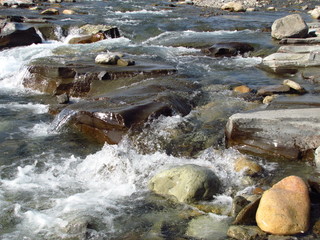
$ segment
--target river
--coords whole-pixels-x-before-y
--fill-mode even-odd
[[[262,59],[263,54],[275,51],[277,44],[264,29],[269,28],[274,20],[288,14],[291,9],[282,9],[275,12],[261,11],[246,13],[226,13],[222,15],[212,14],[212,10],[189,5],[170,7],[168,3],[157,1],[126,0],[122,1],[111,0],[107,1],[81,1],[74,3],[60,3],[65,8],[72,8],[84,14],[54,16],[53,21],[57,26],[55,39],[39,44],[0,51],[0,223],[0,238],[5,240],[22,239],[168,239],[187,239],[185,232],[190,219],[180,216],[190,207],[157,198],[148,191],[148,181],[157,171],[177,165],[192,163],[211,168],[223,183],[223,192],[215,197],[212,203],[221,203],[227,209],[231,207],[232,196],[250,191],[256,184],[251,181],[243,181],[243,176],[233,171],[233,163],[240,153],[232,149],[225,149],[223,145],[224,124],[233,113],[265,107],[260,103],[245,101],[230,90],[232,86],[245,84],[256,90],[259,86],[278,83],[281,77],[263,71],[257,67]],[[47,112],[53,97],[23,87],[22,82],[28,63],[36,58],[49,56],[70,51],[84,55],[102,48],[126,53],[137,59],[164,63],[176,68],[179,72],[172,76],[145,79],[141,82],[126,82],[114,83],[114,89],[150,81],[182,81],[200,85],[202,98],[188,115],[183,117],[179,115],[158,118],[132,142],[130,138],[124,138],[119,145],[99,145],[75,131],[65,128],[57,130],[52,128],[53,117]],[[77,26],[85,23],[114,25],[119,28],[122,37],[115,39],[108,39],[94,44],[71,46],[66,41],[77,34]],[[204,56],[198,48],[218,42],[236,41],[250,43],[255,47],[255,55],[250,57],[215,58]],[[310,167],[302,162],[293,167],[259,158],[259,162],[266,169],[265,178],[274,174],[283,175],[285,171],[294,171],[308,172]],[[227,214],[219,215],[211,214],[213,220],[222,224],[212,229],[205,229],[213,239],[226,239],[225,230],[231,219]],[[1,15],[37,16],[34,12],[24,9],[1,9]],[[182,127],[186,129],[178,139],[181,143],[171,142],[170,151],[164,142],[170,142],[170,133]],[[62,33],[65,26],[74,26],[67,36]],[[141,151],[140,145],[147,146],[148,151]],[[310,17],[303,15],[305,19],[311,21]],[[199,88],[193,94],[198,95]],[[194,143],[202,146],[193,147]],[[74,102],[81,101],[75,98]]]

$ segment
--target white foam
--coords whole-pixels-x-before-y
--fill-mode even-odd
[[[167,14],[172,12],[172,10],[157,10],[159,11],[154,10],[150,10],[142,9],[144,10],[130,11],[124,11],[126,12],[117,11],[113,12],[118,15],[143,15],[147,14],[158,15],[167,15]]]
[[[57,131],[53,131],[50,123],[40,122],[42,123],[35,124],[33,127],[29,128],[24,127],[20,127],[20,130],[26,134],[31,138],[44,137],[46,136],[58,134],[58,132]]]
[[[11,103],[4,104],[0,104],[0,108],[7,108],[14,111],[18,111],[20,110],[27,109],[31,111],[35,114],[44,114],[48,112],[48,105],[34,103],[30,103],[24,104],[16,102],[9,102]]]

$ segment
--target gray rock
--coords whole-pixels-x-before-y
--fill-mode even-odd
[[[207,168],[195,165],[186,165],[180,166],[163,171],[159,173],[152,178],[149,183],[149,188],[156,193],[162,195],[172,197],[176,199],[181,202],[195,202],[195,201],[211,199],[220,189],[220,182],[216,175],[212,171]]]
[[[279,44],[319,44],[320,42],[320,37],[310,37],[308,38],[284,38],[280,40]]]
[[[62,94],[57,96],[57,102],[60,104],[64,104],[69,103],[69,96],[65,93]]]
[[[279,39],[286,38],[303,38],[307,37],[308,33],[308,26],[299,14],[293,14],[276,20],[272,25],[272,30],[271,34],[273,38]]]
[[[108,53],[100,54],[96,56],[95,61],[97,63],[101,64],[105,64],[116,65],[118,60],[121,58],[116,54],[109,52]]]
[[[250,203],[247,199],[242,196],[236,196],[233,200],[232,204],[231,215],[231,216],[236,217],[243,208]]]
[[[263,232],[261,229],[256,226],[230,226],[228,230],[227,235],[232,238],[239,240],[266,240],[267,238],[267,233]]]
[[[230,117],[226,126],[226,138],[228,147],[235,147],[241,151],[270,158],[297,160],[304,153],[320,146],[320,108],[305,108],[303,109],[293,109],[269,110],[235,114]]]
[[[285,85],[270,85],[272,86],[268,86],[260,88],[257,92],[257,94],[264,96],[269,95],[275,94],[288,93],[290,92],[290,87]]]
[[[261,198],[259,197],[254,201],[246,205],[239,213],[233,223],[233,224],[238,225],[256,225],[256,219],[255,221],[256,212],[258,208],[260,201]]]

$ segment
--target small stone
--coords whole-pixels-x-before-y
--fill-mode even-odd
[[[305,92],[305,89],[299,84],[294,81],[287,79],[283,81],[283,85],[289,86],[290,88],[295,90],[299,92]]]
[[[131,60],[128,60],[120,58],[120,59],[117,60],[117,65],[120,66],[130,66],[135,65],[135,61]]]
[[[260,165],[253,161],[248,159],[245,157],[239,157],[236,161],[234,167],[236,172],[244,171],[245,174],[251,176],[252,176],[261,172],[262,171],[262,167]]]
[[[315,8],[315,9],[310,12],[310,13],[312,17],[312,18],[316,19],[320,19],[320,8]]]
[[[268,95],[284,93],[289,93],[290,91],[290,87],[285,85],[270,85],[272,86],[267,86],[259,89],[257,93],[259,95],[265,96]]]
[[[73,10],[66,9],[61,12],[66,15],[71,15],[75,14],[75,11]]]
[[[54,8],[49,8],[51,9],[47,9],[41,12],[40,14],[43,15],[59,15],[59,11],[58,10]]]
[[[304,181],[300,177],[294,176],[290,176],[283,179],[268,190],[263,193],[256,215],[256,220],[257,224],[263,231],[277,235],[289,235],[307,232],[309,227],[310,207],[310,201],[308,188]]]
[[[241,240],[264,240],[267,238],[267,234],[260,229],[256,226],[244,226],[239,225],[235,226],[230,226],[227,233],[228,236],[234,239]]]
[[[266,96],[263,100],[263,104],[270,104],[276,97],[276,95],[272,95],[270,96]]]
[[[246,12],[253,12],[257,10],[254,8],[250,8],[252,7],[248,8],[247,7]]]
[[[108,53],[100,54],[96,56],[95,61],[96,63],[103,64],[116,65],[118,60],[121,58],[117,55],[109,52]]]
[[[267,10],[268,11],[275,11],[277,9],[275,7],[271,6],[272,7],[268,7]]]
[[[242,86],[238,86],[234,88],[233,87],[233,91],[240,93],[247,93],[251,91],[252,90],[248,87],[244,85],[240,85]]]

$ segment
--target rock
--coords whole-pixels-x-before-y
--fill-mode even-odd
[[[279,41],[279,44],[302,44],[306,45],[315,44],[319,44],[320,42],[320,37],[311,37],[307,38],[284,38]],[[304,47],[308,48],[308,46],[306,46]]]
[[[308,94],[304,95],[302,95],[291,97],[293,96],[287,96],[281,95],[283,96],[278,96],[267,108],[268,110],[283,109],[287,109],[306,108],[319,108],[320,106],[320,100],[317,96]]]
[[[227,42],[225,43],[217,43],[213,45],[209,48],[205,49],[202,50],[203,53],[209,56],[218,57],[228,57],[240,55],[244,55],[246,53],[253,51],[254,49],[250,44],[237,42]]]
[[[275,7],[271,6],[266,9],[268,11],[276,11],[277,9]]]
[[[256,220],[255,218],[256,214],[260,201],[260,197],[254,201],[246,205],[239,213],[236,217],[233,223],[235,225],[256,225]]]
[[[218,178],[212,171],[207,168],[195,165],[186,165],[180,166],[166,170],[159,173],[152,178],[149,183],[149,188],[156,193],[161,195],[174,197],[176,199],[181,202],[186,202],[188,203],[197,201],[204,200],[212,199],[214,194],[218,193],[220,189],[220,183]]]
[[[286,38],[304,38],[308,36],[308,26],[299,14],[293,14],[276,20],[272,25],[272,30],[271,34],[273,38],[279,39]]]
[[[242,196],[236,196],[233,200],[232,204],[231,215],[231,216],[236,217],[243,208],[250,203],[247,199]]]
[[[224,239],[227,237],[226,234],[228,227],[228,225],[229,219],[225,217],[213,215],[214,214],[212,214],[205,216],[201,216],[193,219],[189,222],[188,227],[186,233],[186,235],[194,239],[210,240],[215,239]]]
[[[11,33],[4,35],[4,33],[1,33],[0,38],[0,50],[6,48],[8,48],[20,46],[25,46],[33,44],[41,43],[43,41],[40,37],[36,32],[35,28],[31,27],[24,30],[16,30]],[[6,30],[6,32],[11,32],[8,30]]]
[[[320,66],[320,52],[316,51],[318,52],[302,53],[275,53],[268,56],[264,58],[261,64],[262,67],[266,67],[270,69],[275,72],[283,72],[290,69],[296,69],[302,67],[313,67]]]
[[[40,14],[43,15],[59,15],[59,10],[58,10],[54,8],[50,8],[48,9],[47,9],[41,12]]]
[[[103,64],[117,65],[117,63],[120,58],[117,54],[109,52],[108,53],[100,54],[96,56],[95,61],[96,63]]]
[[[59,130],[63,126],[67,125],[76,129],[84,134],[101,143],[118,144],[124,136],[130,131],[131,135],[136,131],[141,134],[141,128],[147,121],[151,121],[161,116],[171,116],[176,113],[184,116],[191,111],[191,107],[187,99],[181,97],[172,89],[163,88],[154,85],[141,87],[134,86],[130,88],[121,89],[116,92],[111,92],[87,101],[83,101],[69,105],[55,118],[53,125],[53,129]],[[161,88],[162,92],[158,94]]]
[[[306,152],[320,146],[320,108],[304,108],[300,109],[290,109],[272,110],[256,111],[245,113],[239,113],[235,114],[230,117],[226,126],[226,142],[228,147],[233,147],[242,152],[265,157],[268,158],[286,159],[297,160]]]
[[[239,157],[236,161],[234,167],[235,171],[237,172],[244,171],[245,174],[251,176],[255,175],[261,172],[262,172],[262,168],[260,165],[253,161],[248,159],[245,157]]]
[[[106,25],[97,25],[87,24],[85,25],[80,27],[80,31],[81,30],[83,34],[89,35],[93,35],[97,33],[102,33],[104,34],[106,38],[118,38],[120,37],[120,33],[118,28],[114,26]]]
[[[310,206],[310,202],[308,188],[304,181],[300,178],[296,176],[290,176],[283,179],[272,187],[272,188],[264,192],[261,199],[256,215],[256,220],[259,227],[264,231],[272,234],[281,235],[289,235],[307,232],[309,226]]]
[[[60,104],[64,104],[69,103],[69,96],[65,93],[62,94],[57,96],[57,102]]]
[[[105,35],[102,33],[95,33],[97,34],[87,35],[88,36],[75,37],[69,40],[68,44],[85,44],[97,42],[102,40],[106,39]]]
[[[246,12],[252,12],[256,11],[256,9],[252,7],[248,8],[247,7]]]
[[[221,8],[222,10],[226,10],[232,12],[245,12],[245,9],[241,2],[227,2],[229,3],[225,3]]]
[[[1,0],[0,2],[0,6],[1,5],[9,7],[15,7],[13,6],[20,8],[27,8],[35,3],[34,2],[33,0]]]
[[[66,9],[62,11],[62,14],[68,15],[72,15],[76,13],[74,10]]]
[[[320,7],[316,8],[310,12],[311,16],[312,16],[312,18],[316,19],[320,19],[320,8],[318,8]]]
[[[267,234],[260,229],[256,226],[243,226],[237,225],[239,226],[230,226],[227,232],[227,235],[232,238],[234,239],[241,240],[263,240],[267,239]]]
[[[46,93],[59,95],[65,93],[72,97],[83,97],[88,95],[90,91],[95,91],[96,85],[100,88],[102,88],[109,83],[104,83],[100,81],[110,80],[114,80],[138,76],[142,78],[153,76],[154,77],[162,75],[170,75],[175,73],[176,69],[170,66],[141,62],[133,66],[127,67],[113,66],[105,64],[95,64],[90,56],[87,60],[82,56],[82,60],[76,58],[72,59],[60,57],[50,57],[38,59],[31,62],[27,73],[22,80],[24,87],[29,88]],[[95,84],[93,83],[99,82],[99,84]]]
[[[247,93],[251,92],[251,89],[248,87],[244,85],[240,85],[242,86],[238,86],[234,88],[233,87],[233,91],[240,93]]]
[[[320,144],[319,147],[316,148],[314,156],[315,156],[314,159],[314,161],[317,167],[320,168]]]
[[[260,88],[257,92],[257,94],[264,96],[276,94],[279,94],[290,93],[291,90],[289,86],[285,85],[270,85],[272,86],[268,86]]]
[[[305,93],[306,91],[301,85],[296,82],[293,81],[289,79],[287,79],[283,81],[283,85],[289,86],[292,89],[300,93]]]
[[[135,61],[134,60],[130,60],[122,59],[121,58],[117,60],[117,65],[120,66],[130,66],[135,65]]]
[[[263,104],[269,104],[278,96],[276,95],[272,95],[270,96],[265,96],[263,100]]]

